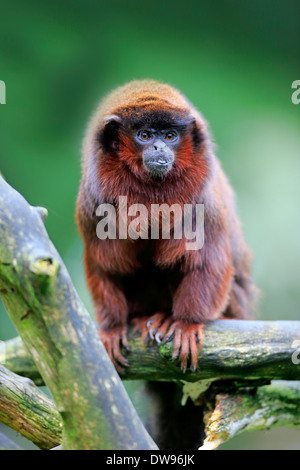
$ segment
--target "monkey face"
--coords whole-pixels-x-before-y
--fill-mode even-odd
[[[136,176],[158,180],[162,178],[180,164],[181,155],[187,156],[186,146],[187,138],[193,139],[191,135],[193,125],[193,121],[190,116],[177,115],[158,112],[154,113],[147,113],[143,112],[141,117],[138,112],[132,119],[115,115],[108,117],[106,122],[98,138],[105,155],[113,156],[115,161],[119,160],[126,164]]]
[[[148,172],[155,178],[160,178],[171,169],[175,158],[176,148],[177,150],[180,140],[180,135],[177,130],[170,128],[167,130],[161,130],[144,127],[135,131],[134,138],[137,143],[137,145],[141,147],[143,164]]]

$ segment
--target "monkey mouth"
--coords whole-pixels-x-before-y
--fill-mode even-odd
[[[158,160],[149,160],[144,162],[145,168],[150,172],[152,176],[156,178],[160,178],[172,168],[172,162],[166,160],[160,159]]]

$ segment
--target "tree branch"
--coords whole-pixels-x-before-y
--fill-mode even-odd
[[[274,381],[271,385],[262,386],[257,388],[254,392],[248,389],[240,390],[236,392],[226,393],[218,393],[215,397],[215,405],[213,409],[206,412],[204,419],[206,438],[200,450],[211,450],[216,448],[221,444],[235,436],[245,431],[258,431],[275,427],[284,426],[300,428],[300,382],[279,382]]]
[[[156,449],[155,445],[141,423],[113,366],[109,359],[90,318],[73,286],[65,266],[49,238],[44,226],[45,210],[30,206],[23,197],[7,184],[0,175],[0,289],[4,303],[11,318],[35,362],[40,373],[51,392],[63,420],[63,449]]]
[[[42,449],[49,449],[61,443],[62,437],[62,424],[60,416],[53,401],[40,391],[38,387],[29,379],[17,376],[0,365],[0,421],[21,434]]]
[[[131,351],[128,355],[129,366],[121,377],[126,380],[181,380],[185,381],[239,379],[261,379],[300,380],[300,322],[294,321],[261,321],[221,320],[210,323],[205,329],[203,345],[199,355],[199,369],[195,372],[187,371],[183,374],[177,362],[172,362],[172,343],[164,345],[148,345],[141,340],[138,334],[134,334],[131,329],[129,336]],[[40,383],[40,377],[34,364],[21,339],[15,338],[5,343],[5,356],[0,354],[0,362],[5,362],[6,367],[19,374],[27,376]]]

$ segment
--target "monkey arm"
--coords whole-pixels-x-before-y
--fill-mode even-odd
[[[95,316],[100,328],[99,335],[109,355],[117,370],[122,371],[120,366],[127,366],[127,361],[123,356],[120,349],[122,344],[127,350],[129,348],[127,337],[128,308],[127,301],[117,275],[110,273],[98,265],[95,250],[90,251],[86,246],[84,254],[84,260],[87,282],[89,288],[92,296],[95,307]]]
[[[173,358],[180,357],[182,370],[186,370],[189,353],[191,356],[191,369],[196,370],[199,350],[201,346],[202,336],[204,326],[207,322],[221,317],[228,303],[233,276],[233,269],[231,259],[229,238],[225,218],[215,207],[213,213],[207,212],[205,222],[205,236],[204,245],[201,250],[185,250],[185,242],[176,240],[167,240],[160,244],[160,249],[157,258],[160,262],[166,264],[180,258],[179,266],[183,276],[173,296],[172,317],[166,317],[158,312],[148,324],[150,336],[155,338],[159,341],[167,341],[174,337]]]
[[[194,255],[199,258],[199,264],[195,262],[193,269],[186,271],[173,297],[173,316],[174,320],[182,320],[191,323],[202,323],[219,318],[226,307],[228,301],[233,272],[227,238],[223,235],[218,244],[214,244],[208,239],[201,252]]]

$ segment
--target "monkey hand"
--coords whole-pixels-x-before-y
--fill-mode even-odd
[[[144,339],[150,338],[157,341],[158,343],[171,341],[173,338],[173,347],[172,360],[176,360],[179,356],[181,368],[185,373],[187,367],[189,355],[190,355],[190,367],[192,371],[196,371],[198,364],[198,355],[202,345],[204,325],[199,323],[197,324],[189,323],[182,320],[173,321],[172,316],[161,313],[156,313],[154,316],[145,318],[136,319],[134,328],[140,330]]]
[[[129,345],[127,337],[127,330],[126,326],[119,326],[114,328],[106,329],[99,329],[99,335],[102,342],[105,347],[107,352],[117,371],[121,374],[124,370],[124,367],[128,366],[128,362],[126,358],[122,355],[121,350],[121,345],[129,352]]]
[[[172,359],[180,358],[181,369],[185,372],[186,371],[189,354],[191,359],[190,370],[196,371],[198,364],[198,356],[202,345],[203,337],[204,324],[193,324],[187,323],[181,320],[176,320],[170,327],[165,338],[165,343],[173,339],[173,348]]]

